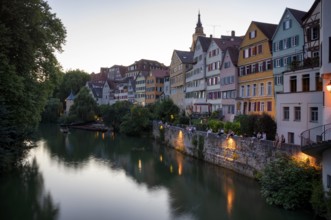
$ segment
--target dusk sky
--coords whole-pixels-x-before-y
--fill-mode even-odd
[[[244,35],[251,21],[255,21],[278,24],[281,17],[286,7],[304,11],[308,11],[314,0],[240,0],[207,0],[203,1],[191,0],[169,0],[165,1],[153,0],[123,0],[119,1],[111,0],[82,0],[78,1],[70,0],[47,0],[52,10],[62,21],[67,31],[67,38],[63,53],[56,55],[65,72],[70,69],[80,69],[90,73],[99,71],[101,67],[110,67],[114,65],[129,65],[140,59],[149,59],[158,61],[166,65],[170,65],[173,49],[188,51],[190,46],[197,21],[198,14],[200,10],[202,24],[207,37],[211,34],[215,37],[222,35],[230,35],[233,29],[237,35]]]

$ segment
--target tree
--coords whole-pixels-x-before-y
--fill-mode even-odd
[[[179,112],[179,110],[178,106],[175,105],[171,99],[166,99],[161,101],[160,101],[155,104],[155,114],[156,118],[165,122],[174,122],[178,116]]]
[[[75,70],[70,70],[66,72],[63,76],[57,92],[56,97],[61,98],[59,99],[63,102],[67,97],[70,93],[71,91],[75,94],[79,93],[80,88],[84,86],[86,82],[90,80],[90,75],[84,71],[77,69]]]
[[[144,107],[140,106],[133,106],[131,109],[130,113],[126,114],[123,119],[123,121],[120,126],[120,132],[128,135],[135,136],[140,135],[143,131],[147,131],[150,127],[150,113],[148,109]]]
[[[130,110],[133,104],[131,102],[127,101],[120,101],[110,106],[108,105],[102,105],[100,108],[101,115],[105,124],[108,126],[112,126],[112,127],[116,132],[120,131],[120,125],[123,121],[124,116],[128,113],[130,113]]]
[[[23,140],[26,135],[37,126],[41,118],[41,113],[59,78],[60,67],[54,54],[55,50],[62,51],[62,46],[65,42],[66,32],[62,22],[55,15],[51,13],[50,8],[46,2],[42,0],[20,0],[16,1],[1,1],[0,26],[0,103],[2,107],[6,112],[8,122],[13,128],[15,140]]]
[[[44,111],[42,114],[42,122],[50,123],[54,123],[57,122],[60,115],[63,110],[63,106],[59,99],[57,98],[50,98],[48,101]]]
[[[69,118],[70,118],[76,122],[87,122],[95,120],[95,117],[98,113],[98,107],[96,102],[90,94],[87,88],[83,87],[79,92],[76,97],[74,101],[74,103],[70,109]]]
[[[309,165],[308,163],[296,161],[296,160],[285,156],[281,156],[274,161],[267,165],[265,169],[260,178],[262,196],[265,197],[268,204],[280,206],[284,207],[286,209],[293,209],[304,208],[310,205],[309,203],[312,194],[313,184],[314,181],[320,178],[320,174],[319,171]]]

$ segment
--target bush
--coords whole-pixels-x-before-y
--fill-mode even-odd
[[[224,125],[222,121],[215,119],[210,119],[208,122],[208,128],[212,129],[213,132],[217,132],[220,130],[218,129],[223,129],[224,127]]]
[[[312,167],[307,163],[297,161],[288,157],[283,156],[276,159],[268,165],[266,167],[262,174],[260,179],[262,196],[266,199],[267,203],[273,205],[281,206],[286,209],[293,209],[304,208],[311,205],[309,203],[312,193],[312,189],[313,181],[319,178],[320,174],[314,167]]]

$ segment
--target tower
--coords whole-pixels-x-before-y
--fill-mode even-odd
[[[192,36],[192,44],[190,50],[193,51],[195,50],[195,45],[196,41],[199,36],[206,36],[203,31],[203,29],[200,17],[200,12],[199,10],[198,17],[198,21],[195,28],[195,32]]]

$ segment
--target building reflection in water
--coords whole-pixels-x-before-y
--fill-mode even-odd
[[[138,169],[141,174],[142,168],[142,162],[140,158],[138,161]]]

